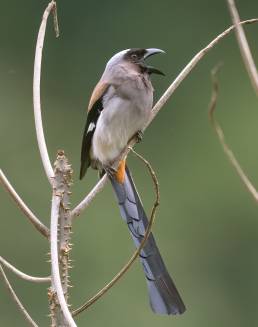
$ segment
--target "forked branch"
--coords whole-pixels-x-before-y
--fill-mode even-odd
[[[258,194],[255,188],[243,170],[229,146],[226,142],[223,131],[221,127],[214,117],[214,113],[216,108],[217,103],[219,86],[217,76],[218,67],[212,70],[212,93],[210,102],[209,107],[209,118],[213,128],[216,133],[220,143],[223,149],[225,154],[240,178],[247,189],[252,195],[256,202],[258,202]]]

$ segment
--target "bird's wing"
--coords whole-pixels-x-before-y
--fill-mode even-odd
[[[82,179],[86,172],[88,167],[90,166],[90,151],[92,138],[96,127],[97,121],[103,108],[103,102],[102,104],[103,97],[108,88],[110,84],[102,81],[100,81],[96,86],[91,96],[88,108],[88,113],[85,128],[84,130],[81,151],[81,160],[80,175],[80,179]]]
[[[95,88],[94,89],[91,96],[88,107],[88,112],[92,110],[94,106],[94,105],[99,99],[103,97],[104,93],[108,90],[107,89],[110,85],[110,83],[103,81],[99,81]]]

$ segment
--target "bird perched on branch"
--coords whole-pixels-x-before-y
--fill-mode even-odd
[[[89,102],[87,119],[82,141],[80,179],[84,176],[89,166],[99,170],[101,175],[106,171],[110,179],[118,201],[122,218],[126,221],[132,238],[138,248],[144,236],[148,223],[148,219],[145,213],[130,173],[124,158],[120,161],[117,168],[112,167],[130,139],[135,136],[141,139],[143,127],[150,117],[153,103],[153,89],[150,78],[152,73],[164,75],[160,70],[146,64],[145,60],[152,55],[165,52],[159,49],[153,48],[148,49],[134,48],[121,51],[114,55],[108,62],[102,76],[94,89]],[[151,307],[154,312],[160,314],[182,314],[185,310],[185,306],[166,268],[152,234],[151,233],[140,253],[140,257],[147,283]]]

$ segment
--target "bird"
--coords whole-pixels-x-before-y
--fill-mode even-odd
[[[153,88],[150,75],[155,74],[164,75],[161,71],[146,63],[146,59],[155,54],[164,53],[162,49],[152,48],[133,48],[120,51],[110,58],[99,81],[96,85],[90,98],[85,128],[83,134],[81,153],[80,179],[82,179],[90,166],[99,171],[100,176],[107,172],[115,193],[123,220],[126,222],[135,245],[138,248],[145,234],[148,223],[148,219],[139,196],[130,171],[126,163],[126,159],[121,159],[116,169],[113,165],[118,159],[121,152],[126,146],[131,138],[135,137],[140,141],[142,137],[142,130],[150,117],[153,103]],[[147,283],[150,305],[153,313],[168,315],[182,314],[186,309],[179,293],[164,263],[152,233],[151,233],[139,255]]]

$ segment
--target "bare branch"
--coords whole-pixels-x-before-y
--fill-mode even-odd
[[[72,183],[72,169],[65,155],[63,150],[59,150],[57,158],[54,164],[55,170],[55,177],[53,180],[53,188],[56,196],[60,196],[60,205],[58,213],[58,241],[57,245],[58,257],[59,274],[61,282],[62,290],[67,307],[69,294],[68,290],[70,286],[69,281],[70,258],[71,244],[70,242],[71,238],[71,230],[72,226],[71,222],[70,205],[70,196],[71,194],[70,187]],[[50,312],[51,322],[51,326],[60,326],[65,327],[70,326],[64,314],[59,300],[54,281],[54,279],[48,292]]]
[[[228,5],[232,20],[232,21],[235,26],[235,30],[237,39],[241,54],[252,84],[254,88],[257,95],[258,95],[258,75],[255,63],[252,56],[244,30],[240,22],[240,18],[234,0],[227,0]]]
[[[236,158],[234,154],[228,145],[225,140],[224,134],[222,129],[214,117],[214,114],[216,107],[218,95],[219,83],[218,85],[217,73],[218,67],[216,67],[212,72],[212,93],[210,102],[209,107],[209,118],[212,125],[218,137],[220,143],[228,159],[236,171],[238,175],[247,189],[251,194],[257,203],[258,201],[258,194],[255,188],[241,167]]]
[[[62,191],[61,205],[59,212],[59,228],[58,239],[59,261],[59,265],[61,273],[62,287],[66,302],[68,301],[69,276],[70,260],[70,252],[72,247],[71,240],[71,236],[72,224],[70,208],[70,198],[71,192],[70,188],[72,184],[72,175],[73,171],[63,151],[59,151],[58,154],[57,159],[54,165],[55,167],[55,184],[54,186],[57,191]]]
[[[236,27],[233,25],[220,34],[213,40],[204,48],[196,54],[193,58],[181,72],[169,87],[156,104],[152,110],[153,114],[147,126],[149,125],[159,111],[161,109],[171,96],[181,83],[187,76],[192,70],[206,54],[225,37]],[[258,18],[254,18],[256,19],[251,19],[240,22],[239,24],[242,25],[250,24],[258,22]]]
[[[0,181],[3,186],[5,189],[11,196],[23,213],[26,215],[29,220],[40,233],[48,239],[50,234],[49,230],[35,215],[27,206],[19,196],[14,189],[1,169],[0,170]]]
[[[85,198],[71,211],[72,218],[74,218],[80,215],[83,210],[86,209],[97,194],[98,193],[103,189],[106,184],[108,180],[106,173],[98,182]]]
[[[8,262],[2,257],[0,255],[0,264],[4,265],[7,268],[19,277],[25,280],[32,282],[38,283],[42,283],[51,282],[51,277],[36,277],[28,275],[22,272],[16,268]]]
[[[180,73],[161,97],[155,105],[152,110],[152,115],[150,119],[145,126],[144,130],[147,128],[158,113],[166,103],[181,83],[188,75],[192,70],[206,54],[235,28],[235,26],[231,26],[220,34],[214,39],[204,48],[196,54]],[[85,197],[85,199],[72,210],[72,214],[73,218],[80,215],[82,211],[86,208],[97,194],[103,189],[105,184],[107,180],[105,175],[95,186],[91,192]],[[119,158],[125,157],[129,152],[129,148],[131,148],[135,145],[136,141],[133,137],[133,139],[129,141],[127,148],[123,150]],[[256,19],[251,19],[240,22],[241,25],[250,24],[258,22],[258,18],[254,18]]]
[[[52,183],[52,179],[54,175],[53,169],[49,157],[48,152],[44,135],[41,112],[40,82],[41,78],[41,72],[42,54],[44,43],[45,34],[47,21],[50,14],[52,10],[54,13],[54,17],[56,17],[56,1],[51,1],[48,5],[44,13],[38,35],[36,46],[35,58],[34,65],[33,92],[34,114],[36,131],[38,144],[42,162],[48,179],[51,185]],[[57,22],[54,18],[56,28],[58,27]]]
[[[107,284],[91,298],[85,303],[80,307],[72,312],[73,316],[75,316],[79,314],[88,308],[93,304],[99,299],[119,281],[124,274],[128,271],[139,255],[145,244],[151,232],[152,227],[155,219],[156,210],[159,204],[160,198],[159,186],[156,175],[154,171],[148,161],[146,160],[132,149],[131,149],[134,154],[144,162],[148,169],[151,175],[154,184],[156,197],[151,213],[151,216],[144,236],[142,240],[138,249],[134,253],[127,263],[123,267],[114,277],[111,281]]]
[[[51,258],[52,276],[54,287],[63,313],[67,321],[71,327],[76,327],[76,325],[69,310],[64,296],[61,282],[60,277],[59,267],[58,252],[58,219],[61,199],[60,195],[59,195],[54,192],[52,200],[51,219],[50,239],[51,245]]]
[[[54,27],[56,36],[56,38],[58,38],[60,34],[58,21],[57,8],[56,1],[51,1],[54,2],[54,5],[52,10],[53,14]]]
[[[38,327],[38,326],[31,317],[19,299],[13,289],[0,263],[0,275],[6,286],[12,298],[25,318],[29,325],[34,327]]]
[[[148,161],[142,156],[138,153],[132,148],[129,149],[145,164],[148,169],[153,181],[155,189],[156,197],[155,204],[154,202],[153,208],[151,214],[151,215],[155,215],[156,208],[160,203],[160,194],[158,180],[155,172]]]
[[[58,298],[61,308],[66,319],[69,322],[70,326],[77,327],[70,313],[64,296],[61,282],[60,277],[59,267],[58,252],[58,217],[60,208],[60,204],[61,200],[60,196],[54,193],[52,198],[51,221],[51,239],[50,237],[51,243],[51,258],[52,274],[53,282]]]

